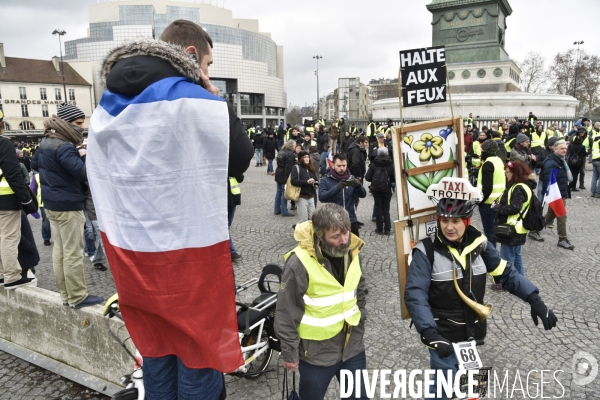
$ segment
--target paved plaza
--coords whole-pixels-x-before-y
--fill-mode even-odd
[[[493,367],[502,380],[507,370],[510,388],[517,386],[512,398],[539,398],[540,370],[552,370],[544,375],[544,397],[561,397],[567,399],[600,399],[600,376],[585,386],[577,385],[573,377],[573,360],[577,352],[587,352],[600,360],[600,234],[600,199],[591,198],[588,190],[573,193],[573,198],[567,202],[569,239],[576,247],[574,251],[558,249],[556,229],[543,231],[544,243],[529,241],[523,246],[526,276],[538,286],[543,299],[554,311],[558,318],[558,326],[549,332],[533,325],[528,304],[507,293],[487,291],[486,301],[495,307],[488,321],[488,333],[485,346],[479,348],[484,365]],[[369,369],[408,370],[428,368],[428,355],[414,328],[409,328],[409,322],[401,319],[394,236],[379,236],[374,233],[375,224],[371,222],[372,196],[360,202],[358,218],[365,223],[360,235],[366,242],[362,266],[369,291],[367,307],[369,314],[366,326],[365,343]],[[236,281],[240,283],[252,277],[258,277],[264,265],[271,262],[283,264],[283,255],[295,246],[292,226],[297,220],[273,215],[273,201],[276,187],[273,178],[266,174],[266,167],[255,168],[253,162],[242,185],[242,205],[238,207],[232,229],[232,236],[242,259],[235,264]],[[0,351],[0,399],[101,399],[105,397]],[[226,377],[228,399],[281,399],[282,362],[276,354],[271,361],[272,371],[253,381]],[[30,218],[42,260],[38,268],[39,287],[56,291],[51,262],[51,247],[43,246],[40,233],[40,221]],[[86,275],[89,293],[107,298],[116,291],[109,271],[103,272],[94,270],[86,259]],[[337,399],[337,383],[332,382],[327,399]],[[472,224],[481,227],[477,210]],[[586,180],[588,188],[592,172],[588,165]],[[397,218],[394,204],[391,218]],[[506,398],[506,389],[499,398]],[[522,392],[518,377],[524,386]]]

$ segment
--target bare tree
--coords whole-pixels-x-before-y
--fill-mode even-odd
[[[286,123],[290,124],[294,126],[301,124],[302,120],[302,114],[300,108],[296,106],[295,106],[291,108],[290,108],[286,114]]]
[[[521,62],[519,64],[522,70],[520,77],[520,83],[521,89],[525,92],[538,93],[546,91],[546,88],[548,80],[548,72],[545,67],[545,58],[539,53],[532,51],[527,54],[525,59]]]
[[[550,71],[550,87],[549,91],[553,93],[574,95],[574,83],[576,59],[576,54],[575,49],[571,49],[561,53],[560,52],[554,57],[553,62],[549,69]]]

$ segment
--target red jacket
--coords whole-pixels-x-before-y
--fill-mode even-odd
[[[473,142],[473,136],[471,133],[467,132],[464,135],[464,147],[465,153],[469,153],[471,150]]]

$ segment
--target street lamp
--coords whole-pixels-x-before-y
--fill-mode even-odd
[[[58,35],[59,41],[59,45],[61,61],[61,70],[64,93],[64,97],[66,103],[67,100],[67,96],[65,80],[64,68],[62,50],[61,36],[65,35],[66,33],[64,30],[56,29],[51,33],[54,35]]]
[[[577,76],[578,71],[579,55],[580,51],[579,46],[585,43],[583,42],[585,41],[577,41],[572,44],[577,45],[577,58],[575,70],[574,86],[573,91],[573,96],[574,98],[576,94]]]
[[[317,78],[317,119],[319,119],[320,115],[320,106],[319,87],[319,82],[318,67],[318,63],[319,59],[322,59],[323,57],[319,55],[315,55],[317,56],[313,56],[313,59],[316,59],[317,63],[317,69],[315,72],[315,74]]]

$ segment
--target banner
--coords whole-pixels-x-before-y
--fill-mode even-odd
[[[400,51],[400,60],[402,91],[402,107],[410,107],[435,103],[445,102],[447,98],[445,46],[434,47]]]

